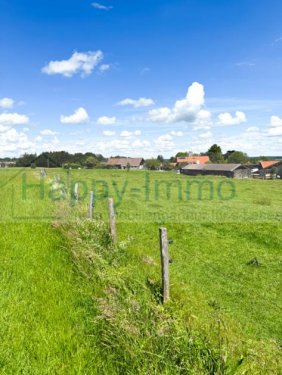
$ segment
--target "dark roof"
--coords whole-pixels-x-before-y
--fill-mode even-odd
[[[144,159],[142,158],[131,158],[127,157],[129,158],[112,158],[108,159],[107,164],[107,165],[114,166],[120,166],[125,167],[128,165],[131,167],[137,167],[141,165],[144,161]]]
[[[246,168],[239,164],[233,164],[229,163],[227,164],[189,164],[183,168],[181,169],[188,170],[193,170],[212,171],[226,171],[231,172],[241,167]]]

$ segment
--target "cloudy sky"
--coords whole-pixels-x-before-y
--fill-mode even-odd
[[[108,156],[117,154],[150,157],[159,154],[170,156],[179,151],[205,152],[212,143],[219,143],[224,150],[239,149],[251,155],[282,155],[282,0],[109,0],[94,2],[87,0],[0,0],[0,157],[20,155],[25,152],[37,152],[63,149],[72,152],[90,151]]]

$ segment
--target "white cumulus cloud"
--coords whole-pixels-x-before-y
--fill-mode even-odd
[[[168,122],[171,117],[172,110],[167,107],[162,107],[160,108],[151,110],[149,113],[149,120],[155,122]]]
[[[5,125],[18,125],[25,124],[29,122],[29,118],[28,116],[16,113],[1,113],[0,116],[0,124]]]
[[[4,131],[4,127],[0,125],[0,156],[3,157],[8,155],[6,154],[17,155],[27,150],[31,151],[34,147],[34,143],[29,140],[27,134],[21,131],[21,132],[17,131],[15,128],[11,128],[7,127]]]
[[[219,114],[218,117],[218,124],[224,126],[238,125],[246,122],[247,120],[246,116],[244,112],[236,111],[234,116],[227,112]]]
[[[270,126],[268,130],[268,135],[271,136],[282,136],[282,118],[281,118],[277,116],[271,116],[270,122]]]
[[[142,97],[138,99],[134,99],[128,98],[124,99],[119,102],[118,101],[118,105],[123,106],[133,106],[134,108],[147,107],[155,104],[154,100],[150,98],[146,98]]]
[[[100,125],[113,125],[117,122],[117,118],[113,116],[114,117],[102,116],[97,119],[97,124]]]
[[[198,82],[194,82],[188,89],[185,99],[177,100],[172,108],[167,107],[163,107],[149,111],[149,116],[148,120],[155,122],[162,122],[169,123],[184,122],[197,124],[199,122],[203,123],[209,121],[211,116],[210,112],[205,109],[204,110],[205,98],[204,86]]]
[[[76,109],[74,113],[74,114],[67,116],[61,115],[60,119],[61,123],[68,124],[78,124],[85,123],[89,121],[89,117],[87,112],[83,107],[79,107],[81,108]]]
[[[91,51],[83,53],[84,52],[74,52],[72,56],[69,59],[65,60],[50,61],[47,65],[42,68],[42,72],[51,75],[59,74],[67,77],[71,77],[76,74],[81,74],[81,76],[85,76],[90,75],[95,68],[103,59],[103,55],[102,51],[98,50],[99,51]]]
[[[14,100],[10,98],[5,97],[5,98],[0,99],[0,108],[9,109],[7,108],[12,108],[14,104]]]
[[[281,118],[277,116],[271,116],[270,123],[271,127],[281,127],[282,125],[282,118]]]
[[[149,154],[152,152],[152,148],[151,143],[147,140],[133,139],[125,138],[117,139],[109,140],[106,142],[97,142],[95,145],[95,149],[103,154],[112,155],[112,156],[121,153],[125,155],[133,157],[135,156],[137,157],[144,156],[144,153]]]

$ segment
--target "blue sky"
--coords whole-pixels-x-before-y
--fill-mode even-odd
[[[0,157],[19,155],[25,152],[37,152],[63,149],[72,152],[91,151],[109,156],[117,154],[150,157],[159,154],[170,156],[180,151],[205,152],[212,143],[219,143],[224,150],[239,149],[251,155],[282,155],[282,28],[281,24],[282,4],[281,0],[177,0],[173,1],[159,0],[105,0],[101,1],[75,0],[40,1],[0,0]]]

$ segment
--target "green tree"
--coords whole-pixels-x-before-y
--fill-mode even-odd
[[[18,158],[16,164],[16,166],[21,167],[30,167],[32,163],[34,163],[37,158],[37,155],[35,154],[31,154],[25,153],[25,154]]]
[[[178,152],[175,157],[177,158],[178,157],[185,157],[189,156],[188,152]]]
[[[249,159],[247,154],[239,151],[235,151],[229,155],[227,161],[229,163],[238,163],[242,164],[246,163]]]
[[[149,159],[145,161],[145,166],[147,169],[154,170],[158,170],[160,166],[160,164],[161,164],[159,160],[155,159]]]
[[[211,162],[216,163],[223,163],[224,161],[223,155],[222,152],[221,147],[216,144],[213,144],[209,149],[207,153],[211,161]]]
[[[163,162],[162,169],[168,171],[173,169],[173,166],[169,163],[171,162]]]
[[[96,167],[97,165],[98,167],[99,161],[96,157],[92,156],[88,156],[83,164],[86,168],[91,169]]]

